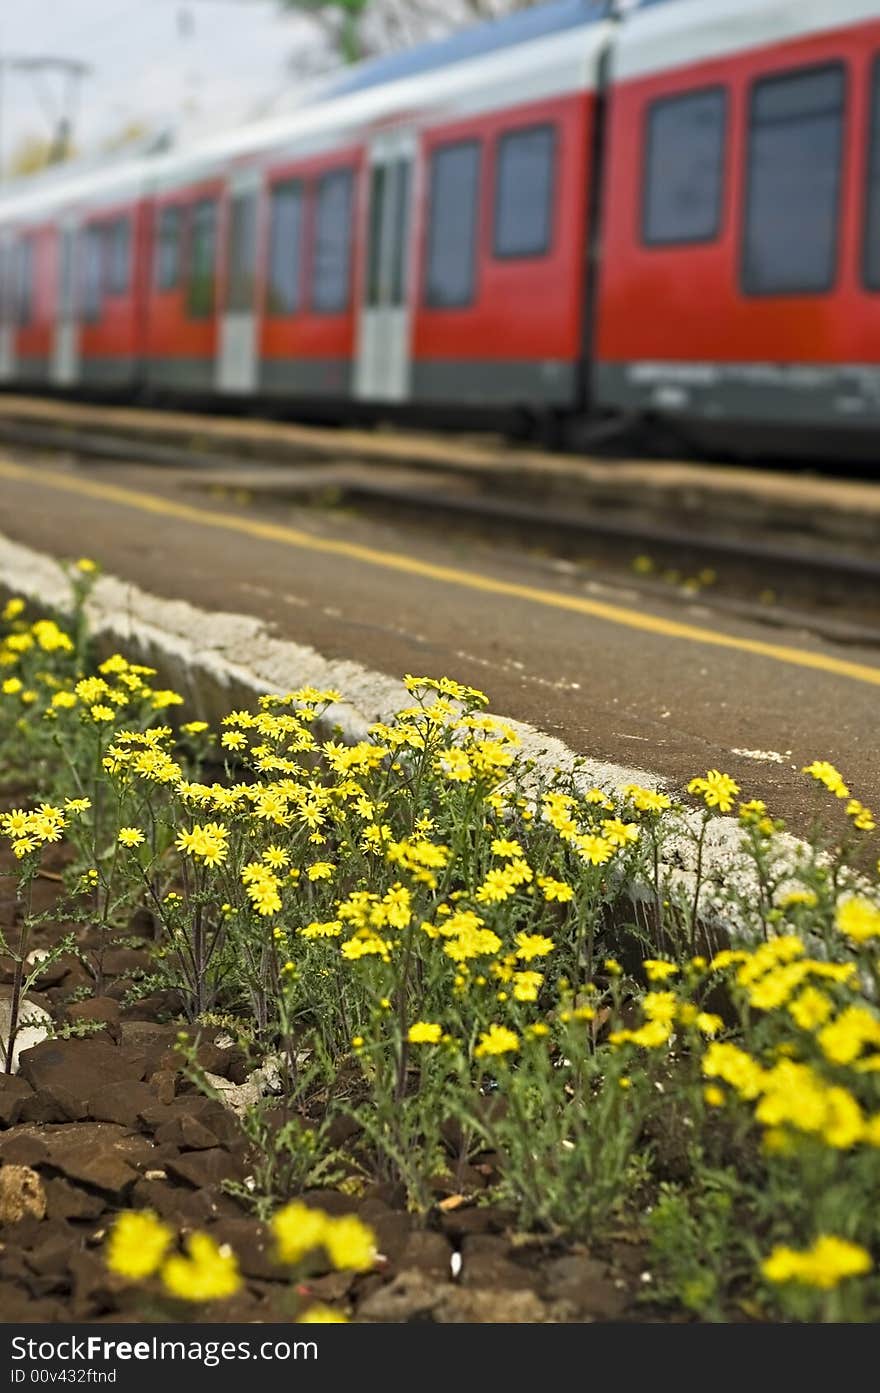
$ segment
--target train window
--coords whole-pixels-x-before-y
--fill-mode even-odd
[[[863,264],[864,285],[870,290],[880,290],[880,56],[873,63],[870,116]]]
[[[645,170],[642,207],[642,239],[649,247],[710,241],[717,237],[720,226],[723,189],[727,94],[721,87],[701,90],[655,101],[648,107]]]
[[[69,322],[76,317],[76,231],[70,227],[62,227],[59,236],[59,261],[58,306],[59,318],[61,322]]]
[[[815,68],[801,69],[758,81],[752,89],[747,164],[747,187],[742,269],[743,291],[749,295],[777,295],[827,292],[834,282],[844,123],[845,81],[842,63]]]
[[[410,159],[400,159],[395,166],[392,215],[392,235],[391,290],[390,303],[396,307],[406,304],[409,255],[410,200],[411,192],[412,166]]]
[[[368,262],[366,284],[368,307],[379,306],[381,295],[382,263],[384,246],[383,235],[383,228],[385,217],[385,204],[388,186],[388,165],[378,162],[372,169],[370,183]]]
[[[501,259],[539,257],[547,253],[551,243],[556,141],[556,128],[550,124],[505,133],[498,141],[495,196],[494,256]]]
[[[354,179],[351,169],[332,171],[321,177],[317,185],[314,241],[311,283],[311,305],[315,313],[342,313],[349,305]]]
[[[80,295],[80,317],[86,321],[98,321],[101,316],[104,281],[104,228],[100,225],[94,224],[84,228],[81,237]]]
[[[160,212],[155,249],[155,265],[154,272],[156,288],[161,291],[173,290],[179,285],[180,273],[182,221],[182,210],[177,206],[165,206]]]
[[[16,286],[16,319],[19,327],[27,327],[33,321],[34,299],[34,243],[30,236],[19,241],[18,248]]]
[[[214,312],[217,211],[216,200],[206,199],[195,204],[192,215],[187,284],[187,310],[189,318],[209,318]]]
[[[431,158],[425,301],[431,308],[464,307],[473,301],[475,291],[477,234],[481,149],[479,141],[469,140],[438,147]]]
[[[127,293],[129,281],[130,244],[130,219],[126,217],[117,219],[106,226],[106,284],[107,294],[118,295]]]
[[[228,260],[227,264],[226,309],[232,312],[250,312],[254,307],[255,274],[257,231],[257,200],[255,192],[236,195],[231,203]]]
[[[304,190],[301,180],[292,180],[273,186],[271,194],[269,271],[267,311],[270,315],[282,316],[296,313],[301,307],[302,256],[304,221]]]

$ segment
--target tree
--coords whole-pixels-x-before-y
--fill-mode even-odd
[[[531,7],[539,0],[280,0],[283,8],[307,15],[319,25],[335,56],[348,63],[444,34],[466,23],[495,18],[513,11]]]
[[[361,33],[361,23],[371,0],[281,0],[284,8],[301,11],[319,23],[332,46],[347,63],[354,63],[366,56]]]
[[[61,150],[56,140],[43,138],[32,134],[23,137],[15,147],[9,159],[6,172],[9,177],[15,178],[33,175],[60,161],[74,158],[78,152],[68,141]]]

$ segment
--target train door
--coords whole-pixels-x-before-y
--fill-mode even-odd
[[[13,380],[15,373],[15,340],[17,297],[17,257],[14,239],[12,233],[0,234],[0,381]]]
[[[59,228],[57,286],[51,373],[51,379],[54,384],[61,386],[71,385],[76,382],[78,374],[78,330],[76,280],[78,233],[76,226],[70,221],[64,221]]]
[[[257,374],[256,274],[260,185],[260,171],[248,170],[235,175],[230,182],[226,239],[225,284],[222,297],[217,381],[218,390],[235,394],[249,393],[255,391]]]
[[[366,272],[363,283],[363,300],[359,314],[358,349],[355,390],[360,399],[394,402],[406,400],[410,394],[411,357],[409,292],[411,237],[416,138],[410,132],[389,132],[377,137],[371,145],[368,166],[369,189],[367,213],[368,224]]]

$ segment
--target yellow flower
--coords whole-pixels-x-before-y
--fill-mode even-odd
[[[706,1102],[709,1106],[716,1107],[720,1107],[724,1105],[725,1101],[725,1095],[722,1089],[715,1085],[706,1085],[703,1091],[703,1095]]]
[[[187,1256],[174,1255],[167,1259],[162,1269],[162,1281],[169,1294],[183,1300],[198,1302],[223,1299],[233,1295],[240,1289],[241,1279],[235,1255],[227,1245],[220,1246],[207,1234],[195,1232],[186,1239]]]
[[[605,864],[613,856],[615,848],[611,841],[604,837],[591,834],[585,834],[572,837],[572,843],[581,858],[590,864],[595,865]]]
[[[677,998],[672,991],[647,993],[642,1002],[642,1008],[645,1016],[648,1020],[659,1021],[669,1025],[675,1018],[678,1004]]]
[[[515,840],[496,839],[492,842],[491,847],[492,853],[497,856],[504,859],[519,858],[523,857],[523,851],[519,842]]]
[[[98,571],[98,564],[92,559],[85,557],[80,557],[75,564],[75,568],[83,574],[93,574]]]
[[[264,851],[262,859],[266,864],[273,869],[280,869],[285,867],[289,864],[290,858],[289,854],[282,848],[276,844],[272,844]]]
[[[834,1010],[833,1003],[827,995],[813,986],[807,986],[787,1007],[789,1013],[801,1029],[811,1032],[826,1022]]]
[[[327,1220],[322,1242],[333,1266],[338,1270],[366,1272],[374,1266],[377,1254],[375,1235],[372,1230],[354,1215],[347,1215]]]
[[[632,783],[624,788],[624,796],[629,799],[637,811],[653,814],[657,814],[671,808],[671,800],[668,796]]]
[[[314,881],[332,879],[335,868],[332,862],[323,862],[319,861],[312,864],[307,870],[307,876],[310,881]]]
[[[860,944],[880,936],[880,908],[862,897],[853,897],[838,905],[836,911],[835,920],[836,926],[843,935],[856,943]]]
[[[409,1029],[407,1037],[410,1043],[438,1044],[442,1035],[442,1025],[435,1023],[419,1021],[414,1023]]]
[[[616,847],[621,848],[638,841],[639,833],[639,826],[634,823],[626,823],[619,819],[604,819],[601,824],[603,837]]]
[[[339,936],[342,931],[342,923],[338,920],[320,922],[316,921],[309,924],[299,931],[301,936],[309,940]]]
[[[521,971],[514,974],[513,994],[515,999],[522,1002],[531,1002],[537,1000],[538,991],[544,979],[543,974],[535,971]]]
[[[537,882],[543,893],[545,899],[549,902],[557,902],[561,903],[570,902],[574,896],[574,889],[565,882],[557,880],[549,876],[539,876]]]
[[[712,1042],[708,1047],[703,1057],[702,1068],[703,1075],[708,1078],[719,1078],[728,1083],[743,1099],[753,1099],[757,1097],[763,1085],[764,1071],[751,1056],[732,1043],[724,1042]]]
[[[132,848],[137,846],[143,843],[145,839],[143,833],[140,829],[132,827],[122,827],[118,833],[117,840],[121,846]]]
[[[181,831],[176,840],[175,845],[177,849],[200,860],[209,867],[217,866],[225,860],[228,852],[228,830],[223,824],[213,822],[202,825],[196,823],[190,832]]]
[[[779,907],[785,910],[802,906],[810,908],[817,906],[818,898],[814,891],[803,889],[789,891],[779,900]]]
[[[655,1019],[647,1022],[639,1028],[634,1030],[624,1029],[613,1032],[609,1035],[609,1043],[614,1046],[626,1043],[631,1043],[643,1048],[653,1049],[661,1047],[671,1039],[672,1033],[672,1027],[670,1023],[664,1020]]]
[[[322,1211],[311,1208],[298,1201],[293,1201],[277,1211],[269,1223],[275,1240],[277,1260],[283,1264],[295,1264],[323,1245],[329,1217]]]
[[[488,1056],[498,1056],[518,1051],[520,1046],[519,1038],[511,1029],[499,1024],[491,1024],[487,1032],[482,1032],[474,1052],[476,1058],[482,1058]]]
[[[717,770],[708,770],[706,776],[692,779],[687,787],[689,793],[701,796],[709,809],[717,807],[721,813],[729,813],[733,807],[735,796],[739,794],[741,788],[732,777]]]
[[[538,957],[545,956],[554,950],[555,945],[550,938],[540,935],[531,935],[521,931],[515,935],[516,957],[527,963]]]
[[[650,960],[644,960],[643,965],[649,982],[661,982],[677,974],[680,970],[676,964],[661,960]]]
[[[861,1246],[836,1236],[823,1234],[818,1237],[811,1248],[799,1251],[786,1246],[777,1246],[760,1266],[765,1279],[777,1284],[793,1281],[822,1290],[831,1290],[848,1277],[862,1275],[871,1270],[872,1262],[869,1253]]]
[[[880,1045],[880,1020],[863,1006],[849,1006],[843,1010],[837,1018],[824,1026],[819,1032],[817,1038],[820,1047],[825,1055],[832,1063],[844,1065],[852,1063],[859,1055],[867,1044]]]
[[[172,1231],[153,1211],[124,1212],[117,1217],[106,1245],[105,1258],[109,1270],[130,1281],[144,1280],[158,1270],[173,1239]]]
[[[809,775],[817,781],[821,783],[838,798],[846,798],[850,797],[850,792],[838,770],[829,762],[816,760],[803,768],[802,772]]]

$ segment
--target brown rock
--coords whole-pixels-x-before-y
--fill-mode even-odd
[[[191,1189],[186,1186],[177,1186],[163,1181],[140,1179],[132,1191],[131,1201],[135,1206],[154,1209],[166,1222],[177,1227],[199,1227],[222,1218],[241,1218],[241,1211],[230,1197],[217,1191]]]
[[[53,1323],[61,1321],[65,1316],[60,1302],[53,1300],[35,1300],[33,1294],[21,1286],[10,1281],[0,1281],[0,1309],[4,1323],[14,1324],[33,1323]]]
[[[89,1099],[110,1083],[143,1080],[145,1069],[145,1057],[128,1048],[116,1046],[99,1039],[70,1039],[66,1040],[47,1040],[22,1053],[20,1072],[36,1091],[51,1086],[62,1086],[85,1111]]]
[[[43,1219],[46,1213],[47,1201],[41,1178],[38,1173],[28,1166],[4,1164],[0,1169],[0,1224],[16,1224],[26,1217]]]
[[[106,1084],[88,1099],[87,1115],[96,1120],[115,1123],[135,1131],[141,1126],[140,1114],[142,1109],[148,1109],[157,1103],[155,1094],[149,1083],[126,1081]]]
[[[179,1014],[182,1006],[181,996],[177,991],[168,989],[148,995],[123,1008],[122,1012],[125,1022],[155,1022],[158,1015],[175,1016]],[[127,984],[120,983],[119,988],[121,994],[128,990]]]
[[[220,1244],[228,1244],[237,1255],[241,1271],[245,1277],[266,1280],[288,1281],[288,1273],[273,1259],[274,1241],[268,1227],[254,1219],[223,1217],[211,1226],[210,1235]]]
[[[409,1235],[405,1246],[396,1265],[402,1270],[416,1269],[438,1281],[449,1281],[451,1274],[451,1261],[453,1249],[448,1241],[442,1234],[426,1230],[414,1230]]]
[[[395,1267],[401,1266],[400,1260],[406,1249],[412,1228],[412,1221],[409,1215],[403,1212],[390,1210],[379,1202],[367,1201],[358,1209],[358,1216],[374,1230],[378,1251]]]
[[[85,1220],[97,1218],[106,1208],[106,1202],[103,1196],[85,1190],[78,1186],[73,1185],[61,1177],[54,1177],[44,1180],[44,1186],[47,1204],[47,1215],[50,1220]]]
[[[0,1159],[3,1163],[30,1166],[39,1165],[48,1158],[48,1147],[37,1126],[33,1124],[17,1126],[0,1135]]]
[[[472,1324],[511,1323],[537,1323],[558,1322],[571,1319],[571,1311],[562,1304],[555,1306],[546,1305],[533,1290],[502,1291],[485,1290],[471,1290],[452,1287],[434,1308],[434,1319],[439,1323],[468,1323]]]
[[[127,948],[112,948],[105,951],[102,956],[101,964],[104,975],[108,977],[130,977],[136,973],[148,970],[150,965],[150,960],[148,955],[144,950]]]
[[[49,1276],[55,1279],[55,1290],[66,1288],[69,1284],[66,1278],[67,1269],[73,1246],[70,1235],[65,1225],[58,1224],[34,1247],[24,1256],[30,1270],[41,1276]]]
[[[68,978],[77,961],[70,954],[64,954],[40,969],[39,975],[35,981],[34,985],[37,991],[46,991],[59,985]]]
[[[79,1099],[60,1083],[51,1083],[34,1091],[31,1096],[23,1101],[20,1118],[22,1122],[53,1124],[82,1120],[87,1114],[85,1102]]]
[[[467,1205],[460,1208],[442,1213],[440,1222],[444,1231],[457,1239],[466,1235],[501,1234],[509,1228],[514,1218],[513,1213],[487,1205]]]
[[[73,1182],[87,1185],[120,1200],[137,1180],[140,1166],[146,1169],[152,1161],[153,1148],[147,1139],[133,1136],[122,1127],[104,1123],[79,1123],[57,1129],[47,1136],[48,1164]]]
[[[580,1312],[598,1319],[614,1320],[622,1314],[627,1304],[626,1292],[616,1287],[611,1280],[606,1265],[587,1256],[573,1254],[554,1259],[543,1267],[542,1273],[544,1294],[554,1300],[567,1301]]]
[[[166,1169],[171,1177],[182,1180],[196,1188],[207,1186],[220,1186],[224,1180],[242,1179],[242,1169],[227,1151],[219,1147],[208,1149],[188,1152],[166,1163]]]
[[[185,1114],[176,1116],[156,1129],[155,1140],[158,1144],[170,1144],[184,1151],[205,1150],[217,1147],[219,1139],[199,1118]]]
[[[417,1270],[406,1270],[400,1272],[391,1282],[380,1287],[358,1305],[357,1316],[359,1321],[400,1323],[430,1317],[452,1289],[451,1283],[438,1281]]]
[[[85,1321],[112,1305],[112,1296],[118,1283],[116,1278],[109,1272],[100,1253],[95,1251],[76,1250],[68,1254],[68,1266],[72,1285],[70,1318],[74,1321]]]
[[[162,1024],[149,1020],[131,1019],[126,1011],[126,1018],[120,1022],[121,1037],[123,1045],[145,1056],[147,1077],[157,1070],[159,1058],[172,1048],[176,1039],[177,1029],[176,1025]]]
[[[18,1075],[13,1075],[2,1073],[0,1077],[0,1127],[9,1128],[19,1121],[23,1101],[34,1094],[28,1082]]]
[[[509,1244],[503,1238],[481,1234],[465,1236],[462,1251],[461,1285],[472,1288],[483,1288],[499,1291],[523,1290],[534,1286],[534,1276],[530,1271],[511,1260]]]
[[[121,1032],[118,1002],[109,997],[98,997],[75,1003],[67,1008],[67,1019],[74,1023],[80,1022],[99,1023],[104,1026],[107,1036],[119,1044],[121,1037]]]
[[[169,1070],[158,1070],[149,1077],[149,1082],[160,1104],[168,1105],[173,1102],[176,1091],[176,1074]]]

